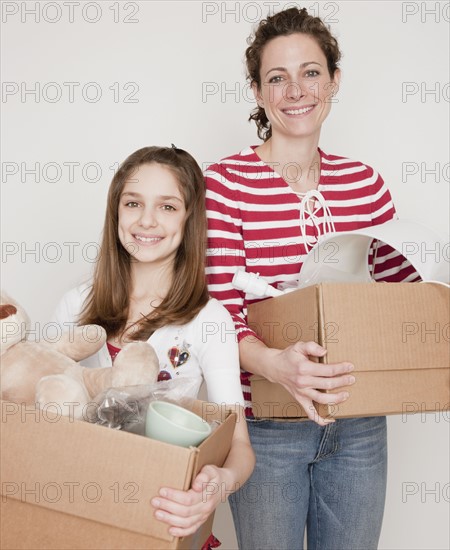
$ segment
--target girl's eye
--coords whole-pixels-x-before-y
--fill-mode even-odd
[[[130,201],[125,203],[125,206],[129,207],[134,208],[138,207],[140,205],[136,202],[134,201]]]

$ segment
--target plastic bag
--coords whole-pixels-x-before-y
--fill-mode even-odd
[[[145,435],[145,422],[148,406],[151,401],[159,400],[171,402],[187,408],[191,407],[197,396],[199,388],[198,378],[181,377],[174,379],[157,382],[151,385],[143,385],[108,389],[99,394],[94,400],[95,405],[88,420],[93,423],[138,434]]]

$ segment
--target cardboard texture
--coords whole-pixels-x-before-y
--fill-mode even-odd
[[[353,362],[355,369],[356,384],[346,388],[351,396],[343,404],[315,405],[322,416],[343,417],[370,416],[445,410],[450,409],[450,293],[447,287],[430,283],[379,283],[329,284],[324,283],[295,291],[250,305],[248,309],[249,324],[269,347],[283,349],[299,341],[315,340],[328,350],[321,363]],[[286,389],[259,376],[253,376],[251,380],[254,415],[260,418],[302,418],[307,414]]]
[[[13,403],[1,402],[1,545],[1,549],[159,549],[200,549],[211,533],[213,517],[193,536],[179,540],[168,534],[168,526],[154,518],[151,498],[157,494],[161,486],[188,489],[194,477],[205,464],[223,465],[229,450],[237,415],[211,403],[196,402],[192,410],[200,414],[208,421],[218,420],[222,422],[198,448],[184,448],[153,440],[146,437],[102,427]]]

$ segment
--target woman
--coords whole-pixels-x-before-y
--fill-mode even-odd
[[[307,527],[308,548],[371,549],[377,546],[383,514],[386,480],[386,421],[384,417],[338,420],[319,417],[312,403],[342,403],[350,395],[336,389],[354,384],[350,363],[318,365],[309,358],[324,356],[325,350],[314,342],[298,342],[284,350],[270,349],[260,341],[246,323],[247,306],[253,300],[232,287],[232,278],[237,269],[257,272],[272,285],[297,280],[305,256],[323,233],[346,231],[383,223],[395,217],[395,210],[382,178],[371,168],[359,162],[327,154],[318,147],[322,124],[328,115],[340,81],[338,43],[319,18],[309,16],[305,9],[290,8],[260,22],[246,53],[247,72],[258,106],[249,118],[256,122],[262,145],[250,147],[209,167],[206,173],[208,228],[208,283],[211,294],[223,302],[233,317],[238,335],[243,386],[250,437],[256,456],[256,467],[250,480],[229,499],[241,549],[302,549],[304,533]],[[283,385],[304,408],[311,421],[283,422],[253,419],[249,376],[254,373]],[[391,251],[385,246],[380,246],[373,264],[374,276],[392,281],[414,278],[413,269],[400,257],[386,257]],[[324,389],[337,391],[333,393],[321,393]]]
[[[197,378],[199,388],[203,378],[206,382],[209,400],[219,403],[228,403],[241,414],[243,402],[239,379],[238,349],[233,333],[232,319],[224,307],[215,299],[209,299],[204,271],[204,252],[206,229],[204,198],[204,180],[199,166],[188,152],[175,148],[146,147],[130,155],[117,171],[110,186],[100,254],[92,282],[67,292],[54,317],[63,326],[73,322],[80,324],[95,323],[105,327],[108,337],[107,346],[83,364],[94,367],[111,365],[115,356],[125,343],[134,340],[146,340],[154,347],[160,362],[160,379],[167,379],[184,376]],[[254,465],[254,456],[249,442],[246,422],[237,422],[230,451],[223,468],[206,464],[195,478],[191,490],[183,491],[162,487],[159,495],[152,499],[155,517],[171,526],[169,532],[178,538],[194,533],[228,493],[233,491],[249,477]],[[220,490],[211,495],[210,484],[217,484]]]

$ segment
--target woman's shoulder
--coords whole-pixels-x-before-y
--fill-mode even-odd
[[[223,173],[240,167],[253,166],[263,163],[256,154],[254,150],[256,146],[248,146],[235,154],[227,156],[216,162],[209,165],[208,166],[204,174],[207,176],[216,172]]]
[[[344,171],[364,171],[371,174],[376,171],[369,165],[364,162],[348,157],[326,153],[322,150],[320,150],[321,158],[322,170],[333,172],[335,173],[341,170]]]

